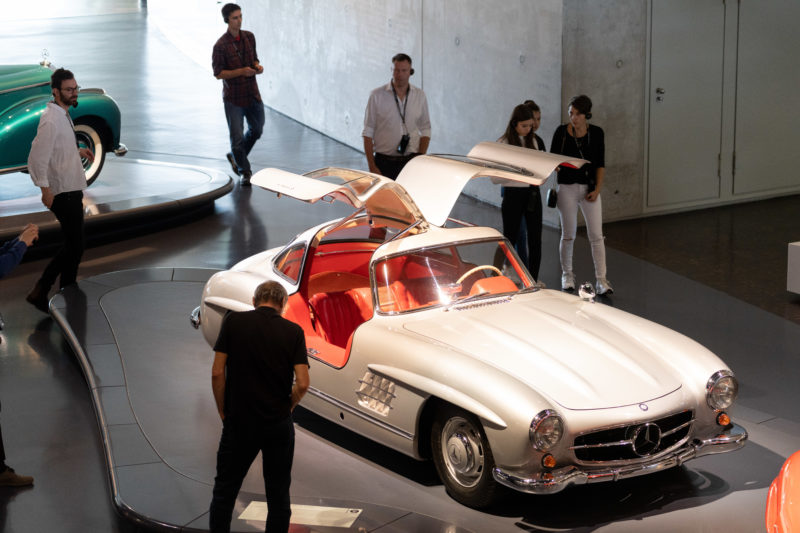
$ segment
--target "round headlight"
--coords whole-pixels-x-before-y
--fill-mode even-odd
[[[713,409],[727,409],[732,405],[738,394],[738,382],[731,371],[725,370],[721,370],[712,375],[707,384],[707,403]]]
[[[547,451],[553,448],[560,440],[563,435],[563,422],[560,416],[554,410],[543,410],[531,422],[529,434],[530,440],[533,446],[538,450],[543,451]]]

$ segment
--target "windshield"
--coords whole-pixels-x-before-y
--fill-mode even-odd
[[[380,260],[375,265],[373,274],[376,283],[379,312],[391,314],[447,305],[458,302],[493,295],[514,293],[532,285],[530,276],[506,241],[500,239],[448,245],[418,250],[409,253]]]

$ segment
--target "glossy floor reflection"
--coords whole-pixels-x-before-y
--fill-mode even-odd
[[[296,496],[310,496],[310,487],[344,499],[407,509],[477,531],[715,531],[723,524],[744,531],[762,531],[766,488],[786,456],[800,448],[800,417],[794,408],[800,398],[792,377],[800,374],[800,326],[774,311],[765,311],[745,293],[732,291],[752,280],[751,295],[769,292],[755,269],[776,270],[770,279],[786,279],[777,261],[750,261],[751,245],[793,236],[798,212],[761,203],[725,208],[724,215],[702,212],[608,225],[609,275],[618,292],[604,303],[640,314],[692,336],[716,352],[735,370],[742,383],[740,403],[733,415],[750,431],[751,441],[741,452],[695,460],[682,469],[611,485],[580,487],[546,499],[518,495],[486,514],[453,503],[438,483],[431,465],[406,458],[311,415],[297,417],[307,447],[296,467]],[[7,325],[0,333],[0,417],[9,465],[36,478],[35,488],[18,491],[0,489],[0,531],[132,531],[138,527],[118,518],[111,501],[103,447],[87,383],[81,369],[54,322],[25,303],[24,298],[46,262],[33,256],[0,282],[0,309]],[[75,18],[28,20],[5,29],[0,39],[4,62],[36,62],[42,47],[49,48],[53,62],[72,68],[82,86],[102,86],[116,99],[123,112],[123,142],[131,149],[127,157],[196,165],[227,173],[227,135],[217,81],[171,46],[142,10],[93,14],[87,0],[76,4]],[[83,279],[115,271],[139,268],[226,268],[246,256],[287,241],[300,230],[347,212],[333,205],[305,206],[258,190],[238,188],[215,202],[215,211],[205,218],[87,249],[78,275]],[[255,167],[273,166],[300,171],[331,165],[364,168],[363,155],[270,111],[264,137],[255,146],[253,157]],[[501,224],[497,210],[465,199],[453,216],[497,227]],[[546,229],[542,278],[551,287],[558,285],[557,232]],[[587,243],[581,239],[576,246],[576,266],[585,278],[591,269]],[[184,412],[186,425],[200,424],[208,414],[201,409]],[[719,286],[699,275],[723,267]],[[145,474],[133,484],[145,488],[156,478]],[[795,298],[782,295],[790,312],[800,305]],[[741,265],[746,283],[734,281]],[[753,236],[741,239],[749,226]],[[411,525],[406,531],[428,531]],[[679,269],[691,263],[693,272]],[[211,354],[199,352],[202,362]]]

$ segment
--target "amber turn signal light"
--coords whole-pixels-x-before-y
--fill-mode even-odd
[[[556,465],[556,461],[554,457],[550,454],[547,454],[543,456],[542,461],[541,463],[543,467],[548,468],[554,468]]]
[[[724,412],[720,412],[722,413],[719,413],[716,419],[718,425],[725,427],[726,426],[730,425],[731,421],[730,417]]]

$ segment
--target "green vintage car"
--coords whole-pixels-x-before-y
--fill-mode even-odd
[[[50,79],[53,69],[46,60],[38,65],[0,65],[0,173],[26,171],[28,155],[37,130],[40,116],[51,99]],[[120,141],[121,116],[117,103],[101,89],[81,89],[79,93],[79,106],[70,109],[70,114],[75,125],[76,138],[79,146],[90,148],[95,154],[94,162],[83,159],[87,185],[93,183],[98,176],[104,164],[106,153],[113,151],[114,155],[123,156],[128,150]]]

